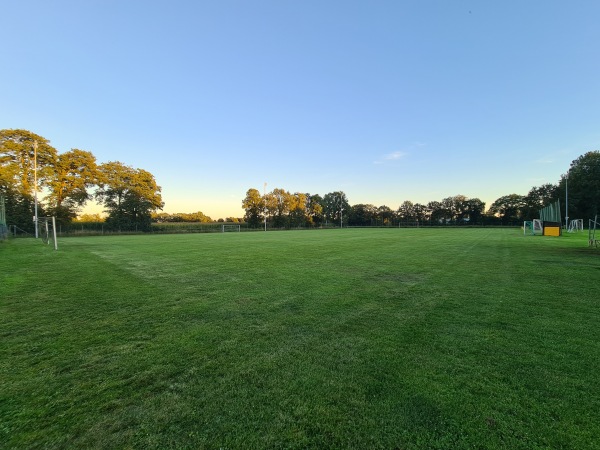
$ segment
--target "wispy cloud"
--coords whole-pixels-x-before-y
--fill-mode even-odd
[[[542,158],[535,161],[535,162],[539,164],[550,164],[554,163],[554,160],[550,158]]]
[[[391,153],[384,156],[384,159],[387,160],[397,160],[402,158],[407,155],[407,153],[402,151],[398,151]]]
[[[387,162],[393,161],[397,161],[403,158],[409,154],[403,151],[396,151],[391,153],[384,155],[379,159],[375,161],[374,160],[374,164],[383,164]]]
[[[426,142],[416,141],[407,146],[403,145],[404,150],[400,150],[385,154],[372,163],[377,165],[388,164],[392,164],[397,161],[401,160],[408,156],[412,154],[418,154],[422,152],[423,148],[427,146]]]

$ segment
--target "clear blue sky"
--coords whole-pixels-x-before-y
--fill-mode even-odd
[[[244,215],[240,205],[248,188],[278,188],[321,195],[343,189],[351,204],[368,203],[396,208],[405,200],[424,203],[459,194],[479,198],[489,205],[500,196],[513,193],[525,195],[533,186],[557,182],[572,160],[588,151],[600,149],[600,1],[484,1],[222,0],[200,1],[102,0],[4,1],[0,29],[2,67],[0,71],[0,128],[24,128],[46,137],[61,152],[76,148],[92,151],[100,163],[115,160],[152,172],[162,189],[166,213],[201,211],[214,218]]]

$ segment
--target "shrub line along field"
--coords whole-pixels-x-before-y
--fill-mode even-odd
[[[587,234],[568,234],[560,238],[526,237],[517,229],[340,229],[273,233],[233,233],[62,238],[57,252],[33,239],[11,240],[0,244],[0,448],[597,448],[600,434],[600,370],[599,285],[600,253],[587,246]]]

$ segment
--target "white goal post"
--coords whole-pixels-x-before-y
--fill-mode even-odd
[[[58,248],[57,238],[56,231],[56,220],[54,216],[52,217],[38,217],[37,225],[38,227],[38,234],[42,239],[43,243],[49,245],[52,240],[54,248],[56,251]]]
[[[533,219],[533,233],[534,235],[539,234],[543,234],[543,224],[541,220],[539,219]]]
[[[568,232],[570,233],[579,231],[583,231],[583,219],[574,219],[569,222]]]
[[[239,224],[223,224],[222,227],[222,232],[231,232],[235,231],[240,232],[241,230],[241,228]]]

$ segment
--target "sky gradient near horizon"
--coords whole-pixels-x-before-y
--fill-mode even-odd
[[[396,209],[405,200],[423,203],[459,194],[482,199],[489,206],[496,198],[513,193],[525,195],[532,187],[557,182],[573,160],[591,150],[600,150],[600,3],[595,1],[404,1],[227,0],[211,1],[23,0],[3,5],[0,36],[3,67],[0,73],[0,128],[23,128],[47,138],[60,153],[75,148],[92,151],[99,162],[117,161],[152,172],[161,187],[166,213],[201,211],[213,218],[244,215],[240,204],[249,188],[283,189],[320,195],[339,190],[345,191],[350,204],[367,203]]]

